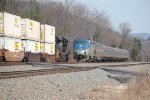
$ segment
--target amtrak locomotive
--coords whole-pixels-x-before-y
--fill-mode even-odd
[[[82,38],[74,40],[73,45],[73,51],[74,59],[77,61],[84,60],[82,59],[87,60],[91,60],[92,59],[93,61],[96,56],[95,47],[96,46],[96,42],[92,41]]]
[[[108,46],[102,45],[104,44],[97,43],[94,41],[92,41],[87,39],[81,38],[77,38],[79,39],[75,39],[73,43],[73,55],[75,56],[73,56],[75,60],[79,62],[79,61],[83,61],[87,62],[90,61],[95,62],[110,61],[127,61],[129,58],[129,52],[126,50],[115,48],[113,48]]]

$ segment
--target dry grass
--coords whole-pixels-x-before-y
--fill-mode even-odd
[[[147,74],[146,73],[144,77],[136,77],[133,81],[129,83],[128,88],[121,94],[119,98],[121,99],[119,100],[150,100],[150,76]]]
[[[79,96],[80,100],[115,100],[118,96],[119,98],[118,94],[124,90],[124,88],[127,88],[123,86],[104,86],[98,89],[95,89],[91,91],[85,92],[83,93]]]
[[[120,92],[117,92],[115,89],[117,88],[105,88],[95,89],[95,90],[84,93],[80,96],[80,100],[150,100],[150,75],[146,74],[145,75],[144,77],[137,77],[132,80],[129,82],[127,87],[123,89],[122,88]]]

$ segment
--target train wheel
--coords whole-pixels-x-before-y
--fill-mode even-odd
[[[47,59],[43,58],[43,62],[46,62],[46,60]]]
[[[68,56],[65,61],[66,62],[68,62]]]
[[[26,56],[23,60],[23,62],[28,62],[28,58]]]
[[[41,62],[45,62],[46,61],[45,58],[41,58],[40,60]]]
[[[3,60],[3,57],[0,57],[0,64]]]
[[[3,62],[5,62],[6,61],[4,56],[1,56],[0,59],[0,63]]]

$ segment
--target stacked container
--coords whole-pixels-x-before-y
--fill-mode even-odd
[[[21,18],[22,17],[18,16],[4,12],[0,12],[0,48],[1,52],[4,52],[2,56],[1,54],[1,58],[3,56],[5,56],[5,60],[8,61],[12,61],[17,60],[17,61],[22,59],[21,56],[21,55],[24,56],[21,53],[22,50],[21,45]],[[3,51],[4,49],[5,51],[5,52]],[[7,49],[7,53],[6,51]],[[19,57],[18,55],[19,53]]]
[[[25,52],[38,53],[40,53],[40,42],[39,41],[35,41],[26,39],[22,39],[22,46]]]
[[[55,54],[55,28],[54,26],[46,25],[47,24],[43,25],[40,26],[40,22],[39,22],[25,18],[26,19],[22,19],[20,18],[22,17],[11,14],[5,12],[3,13],[0,12],[0,60],[4,59],[3,58],[7,61],[20,61],[24,60],[29,61],[41,61],[41,59],[45,59],[43,56],[43,54],[49,56],[54,56]]]
[[[48,53],[50,55],[54,55],[55,53],[55,27],[53,26],[48,25],[44,24],[46,25],[41,25],[41,52]]]
[[[21,20],[22,24],[21,29],[22,27],[21,31],[22,33],[22,37],[25,39],[31,40],[40,41],[40,22],[35,21],[25,18],[27,19],[23,19]]]
[[[0,13],[0,49],[4,49],[3,48],[7,49],[11,51],[15,51],[19,52],[21,50],[20,46],[21,48],[21,17],[7,13],[3,12],[5,13]],[[16,47],[17,45],[17,49]]]
[[[24,48],[25,52],[38,53],[40,52],[40,23],[26,18],[27,19],[22,19],[22,25],[21,29],[22,37],[22,47]]]
[[[55,55],[55,27],[54,26],[46,25],[47,24],[43,25],[42,23],[41,28],[41,32],[40,36],[41,42],[41,49],[40,47],[41,51],[42,53],[43,51],[43,53],[48,55],[49,57],[45,60],[48,62],[50,62],[50,59],[52,62],[52,58],[54,61],[54,58],[53,58]]]
[[[27,58],[29,58],[28,61],[40,61],[41,57],[40,56],[40,22],[39,22],[32,20],[25,18],[27,19],[23,19],[21,20],[22,24],[21,28],[22,38],[22,46],[25,52],[26,59]]]
[[[41,25],[41,41],[43,41],[49,43],[55,43],[55,27],[53,26],[48,25],[44,24],[46,25]]]

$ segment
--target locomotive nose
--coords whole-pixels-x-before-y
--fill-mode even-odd
[[[74,54],[79,55],[86,55],[87,54],[86,50],[78,50],[74,52],[76,53]]]

